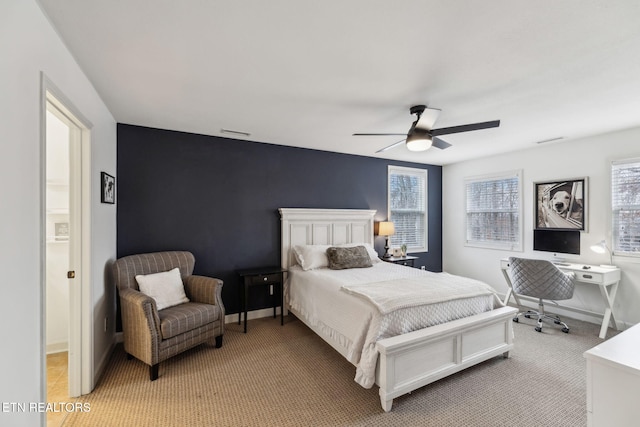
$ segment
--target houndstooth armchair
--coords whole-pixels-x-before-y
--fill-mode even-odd
[[[195,259],[192,253],[184,251],[150,253],[127,256],[116,260],[112,268],[120,299],[125,352],[130,357],[135,357],[150,366],[150,381],[157,379],[159,363],[186,350],[206,342],[218,348],[222,345],[225,311],[221,296],[223,281],[214,278],[192,275],[195,263]],[[158,310],[155,299],[140,292],[135,276],[169,271],[178,267],[188,302]]]

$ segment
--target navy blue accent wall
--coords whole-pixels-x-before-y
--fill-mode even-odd
[[[196,257],[195,273],[219,278],[224,281],[223,296],[227,313],[237,313],[240,309],[240,279],[234,271],[241,269],[280,264],[280,220],[278,207],[376,209],[376,221],[387,220],[387,165],[396,165],[428,169],[429,252],[417,254],[416,265],[435,271],[442,270],[442,252],[441,167],[275,145],[119,124],[118,129],[117,172],[117,257],[140,253],[167,250],[190,250]],[[268,298],[258,293],[250,303],[255,308],[269,307]],[[384,251],[384,238],[376,237],[375,247],[381,255]]]

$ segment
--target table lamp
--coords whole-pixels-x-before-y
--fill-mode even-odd
[[[602,241],[596,244],[591,246],[590,249],[594,252],[601,254],[603,254],[608,252],[610,257],[610,264],[608,265],[601,265],[601,267],[608,268],[615,268],[617,267],[613,265],[612,257],[612,253],[610,249],[608,247],[605,240],[602,240]]]
[[[395,230],[393,222],[385,221],[379,222],[378,229],[378,235],[385,236],[385,252],[382,258],[391,258],[391,254],[388,252],[389,248],[389,236],[394,234]]]

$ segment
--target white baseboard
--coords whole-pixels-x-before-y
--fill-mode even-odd
[[[603,313],[599,313],[577,307],[573,307],[561,304],[556,304],[545,301],[544,307],[546,312],[560,316],[563,316],[599,325],[601,325],[603,320]],[[523,308],[536,310],[538,307],[538,299],[531,297],[520,295],[518,297],[522,303]],[[622,320],[616,318],[616,324],[621,331],[633,326]],[[508,305],[518,308],[513,297],[512,298]],[[506,295],[501,295],[501,299],[503,302]]]
[[[52,354],[57,353],[64,352],[68,351],[68,342],[60,342],[58,343],[51,343],[46,345],[46,354]]]
[[[247,313],[248,320],[259,319],[257,318],[273,317],[273,308],[266,308],[264,309],[254,310]],[[237,313],[225,315],[225,324],[232,323],[237,323],[239,314]],[[281,308],[277,306],[276,312],[276,316],[280,315]]]
[[[273,316],[273,308],[266,308],[248,312],[248,319],[251,320],[260,318],[271,317]],[[225,324],[232,323],[238,323],[238,313],[225,315]],[[115,332],[114,341],[114,345],[119,343],[123,343],[123,332]],[[278,307],[276,311],[276,315],[279,316],[280,314],[280,307]]]
[[[92,390],[104,373],[106,369],[111,356],[115,348],[117,337],[114,337],[110,346],[108,350],[104,352],[97,366],[94,370],[94,380]],[[118,336],[118,333],[114,334]]]

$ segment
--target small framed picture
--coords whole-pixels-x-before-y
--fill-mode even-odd
[[[560,229],[579,230],[586,231],[587,203],[587,178],[581,178],[577,179],[559,180],[549,182],[545,182],[535,183],[536,210],[535,214],[536,222],[536,229]]]
[[[101,172],[101,189],[102,187],[101,196],[101,203],[115,204],[115,178],[112,176],[104,172]]]

